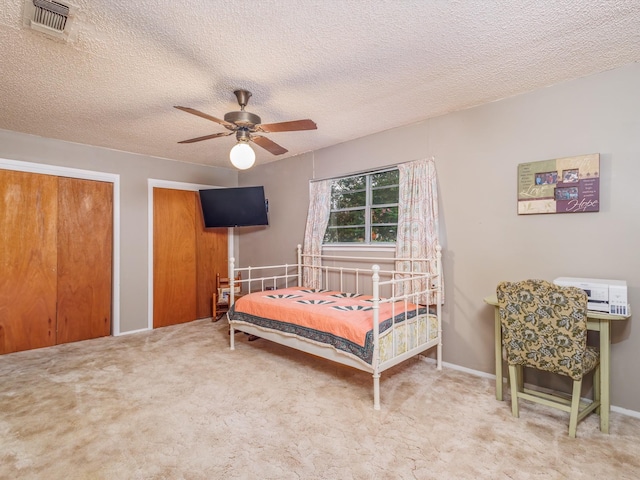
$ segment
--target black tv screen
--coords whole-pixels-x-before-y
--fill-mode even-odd
[[[263,186],[254,186],[252,187],[224,188],[200,190],[199,193],[205,228],[222,227],[235,227],[268,225],[267,209]]]

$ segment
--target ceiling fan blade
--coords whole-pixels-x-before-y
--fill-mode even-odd
[[[181,110],[185,112],[193,114],[217,123],[231,129],[235,129],[236,127],[235,125],[226,121],[212,116],[189,107],[175,106],[174,108]]]
[[[267,137],[256,135],[251,136],[252,141],[269,152],[274,155],[279,155],[288,152],[288,150],[267,138]]]
[[[309,119],[304,119],[302,120],[292,121],[275,123],[267,124],[261,124],[256,126],[256,130],[268,133],[291,131],[312,130],[317,129],[316,123]]]
[[[181,144],[198,142],[200,141],[226,136],[233,134],[233,132],[225,132],[221,133],[218,133],[204,136],[177,142]]]

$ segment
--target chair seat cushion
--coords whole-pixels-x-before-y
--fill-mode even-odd
[[[588,373],[598,364],[599,360],[599,351],[594,347],[588,346],[584,353],[583,358],[583,373]]]

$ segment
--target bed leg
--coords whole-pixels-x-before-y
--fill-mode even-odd
[[[229,324],[229,328],[230,346],[230,350],[235,350],[235,332],[234,328],[230,325]]]
[[[374,373],[373,375],[374,391],[374,409],[376,410],[380,410],[380,374],[378,373]]]
[[[437,346],[437,370],[442,370],[442,343],[438,343]]]

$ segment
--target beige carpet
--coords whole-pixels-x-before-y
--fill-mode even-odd
[[[236,352],[228,349],[227,323],[205,320],[140,334],[75,343],[0,357],[0,479],[467,479],[640,479],[640,420],[611,413],[611,435],[600,434],[596,415],[579,423],[577,440],[567,438],[567,414],[523,403],[520,419],[512,419],[508,403],[495,401],[493,381],[449,369],[438,373],[432,363],[414,359],[382,375],[382,411],[373,411],[371,376],[261,340],[248,343],[244,334],[237,334]]]

